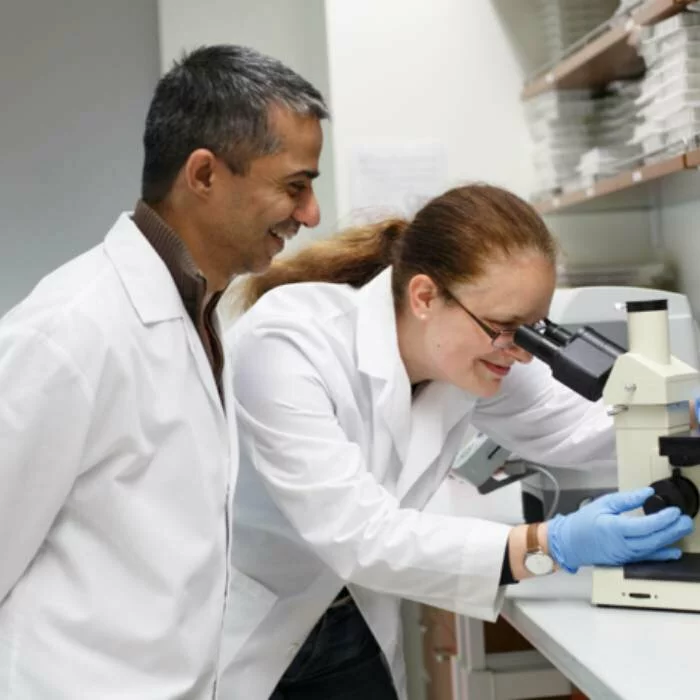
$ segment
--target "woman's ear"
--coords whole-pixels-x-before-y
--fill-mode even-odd
[[[413,315],[422,320],[427,320],[434,309],[435,303],[441,296],[439,288],[429,276],[424,274],[417,274],[412,277],[408,284],[407,291],[408,305]]]

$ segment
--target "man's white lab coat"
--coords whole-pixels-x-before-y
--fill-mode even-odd
[[[126,214],[119,219],[103,243],[42,280],[29,297],[0,321],[0,697],[4,700],[209,699],[213,697],[225,599],[231,492],[238,462],[235,428],[225,415],[207,356],[165,264]],[[224,375],[227,403],[233,416],[229,368]]]

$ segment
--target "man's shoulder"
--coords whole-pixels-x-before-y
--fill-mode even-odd
[[[127,295],[114,268],[104,250],[104,246],[100,244],[64,264],[41,279],[27,297],[0,319],[0,336],[4,336],[6,342],[21,338],[41,340],[78,364],[93,360],[107,352],[118,325],[124,330],[124,320],[133,315]]]
[[[109,295],[114,283],[111,267],[102,246],[98,245],[57,268],[42,278],[27,296],[3,318],[3,325],[37,325],[47,330],[60,323],[62,319],[75,314],[94,312],[100,305],[98,298]]]

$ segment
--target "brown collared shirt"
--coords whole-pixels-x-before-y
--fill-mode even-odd
[[[162,218],[149,206],[139,199],[132,217],[133,221],[163,261],[172,277],[188,314],[194,325],[201,340],[212,370],[222,404],[225,409],[222,381],[224,358],[223,347],[214,322],[214,313],[222,292],[214,292],[207,301],[207,281],[196,266],[184,242]]]

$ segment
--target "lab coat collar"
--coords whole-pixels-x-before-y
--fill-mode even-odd
[[[409,378],[399,353],[396,325],[396,319],[391,287],[391,268],[387,268],[362,288],[359,299],[356,342],[359,371],[371,377],[372,399],[379,415],[389,431],[398,454],[404,460],[407,453],[411,424],[411,390]]]
[[[432,381],[418,396],[412,406],[411,388],[409,379],[399,352],[394,304],[391,286],[392,271],[390,266],[362,288],[358,304],[357,343],[358,369],[372,378],[372,395],[378,415],[388,429],[403,466],[398,484],[399,497],[405,494],[440,453],[446,435],[474,406],[476,398],[449,383]]]
[[[134,223],[129,213],[123,213],[106,236],[104,244],[106,252],[113,264],[139,317],[144,324],[154,323],[183,317],[186,313],[175,284],[165,264]]]
[[[180,294],[168,268],[161,258],[132,220],[130,213],[123,213],[107,235],[104,244],[106,253],[112,262],[142,323],[148,325],[180,318],[185,321],[184,326],[188,344],[203,383],[218,411],[222,409],[221,400],[212,371],[201,341],[193,324],[189,318]],[[233,403],[226,387],[231,378],[224,372],[225,404],[231,407]],[[214,318],[217,332],[221,338],[221,331],[218,318]]]
[[[425,387],[413,402],[409,444],[407,453],[397,484],[397,497],[402,501],[413,486],[440,455],[450,431],[470,413],[476,402],[476,398],[455,386],[445,382],[433,381]],[[451,464],[445,463],[435,473],[435,481],[426,493],[431,492],[445,476]],[[421,499],[412,505],[421,508],[424,504],[426,499]]]
[[[361,289],[358,308],[357,340],[358,366],[360,371],[371,376],[385,380],[405,378],[407,384],[409,380],[399,353],[396,325],[396,318],[391,286],[392,276],[392,268],[388,267]]]

